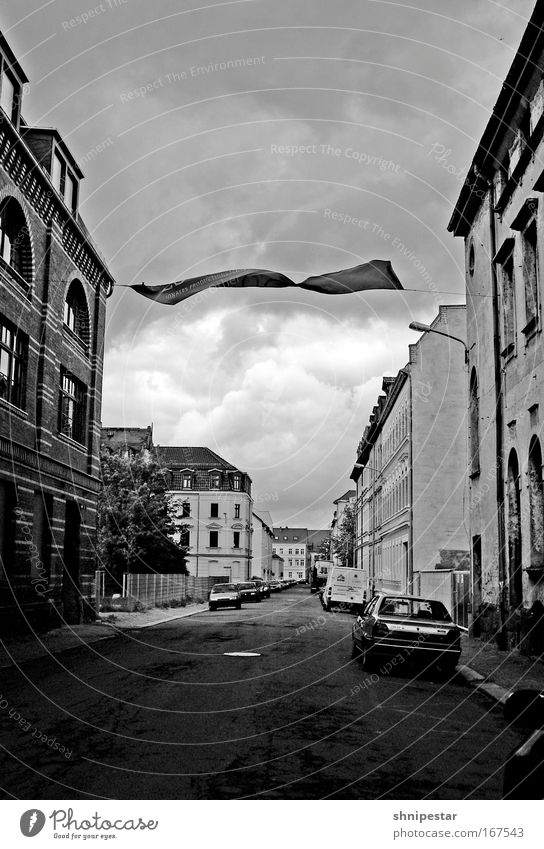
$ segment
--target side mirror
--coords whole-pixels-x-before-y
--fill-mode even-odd
[[[504,717],[507,722],[535,729],[544,727],[544,692],[527,689],[520,689],[509,694],[504,705]]]

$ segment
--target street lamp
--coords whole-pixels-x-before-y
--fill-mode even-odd
[[[468,364],[469,356],[468,348],[464,340],[459,337],[453,335],[436,329],[421,322],[414,321],[409,324],[409,329],[420,332],[434,333],[459,342],[463,345],[465,352],[465,363]]]

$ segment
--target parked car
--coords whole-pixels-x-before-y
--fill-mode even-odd
[[[507,758],[503,775],[503,798],[511,799],[538,800],[544,798],[544,692],[524,689],[513,692],[508,696],[504,706],[504,715],[507,722],[533,730],[529,737]]]
[[[239,583],[238,586],[241,596],[243,602],[247,601],[260,602],[262,599],[260,590],[252,580],[247,582]]]
[[[260,590],[262,598],[270,598],[270,588],[269,584],[261,579],[252,579],[252,582],[256,584],[257,588]]]
[[[270,582],[270,591],[273,592],[281,592],[282,588],[281,582],[276,580]]]
[[[233,606],[238,609],[241,609],[242,597],[237,585],[228,583],[223,583],[214,585],[211,590],[209,600],[209,609],[214,610],[220,607]]]
[[[461,630],[454,624],[445,606],[439,601],[407,595],[396,595],[380,592],[373,596],[362,614],[358,615],[352,629],[352,657],[362,657],[363,666],[367,669],[377,665],[378,661],[398,658],[397,663],[401,664],[407,661],[424,662],[426,666],[439,666],[444,673],[453,673],[459,659]]]

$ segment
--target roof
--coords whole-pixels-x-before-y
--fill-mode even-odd
[[[307,544],[307,528],[274,527],[273,529],[274,537],[278,537],[278,542],[297,543]]]
[[[261,522],[264,525],[272,532],[273,526],[273,521],[271,515],[268,511],[263,511],[253,510],[253,515],[257,517]]]
[[[146,449],[150,450],[153,446],[152,438],[153,426],[151,425],[145,428],[131,427],[126,428],[120,427],[111,428],[105,427],[101,428],[100,441],[100,446],[115,451],[122,449],[130,449],[137,451]]]
[[[356,497],[356,491],[354,490],[348,490],[346,493],[334,501],[333,503],[336,504],[343,501],[348,501]]]
[[[5,37],[0,30],[0,48],[4,54],[12,71],[19,79],[23,83],[28,83],[28,79]]]
[[[241,471],[222,458],[210,449],[205,447],[197,447],[157,446],[156,450],[159,458],[164,465],[170,468],[182,468],[208,470],[214,469],[232,471]]]
[[[498,157],[506,135],[513,136],[521,114],[526,109],[527,105],[524,95],[535,76],[541,77],[540,60],[544,47],[544,30],[542,24],[544,17],[544,0],[537,0],[536,4],[510,68],[504,81],[498,98],[478,146],[449,223],[448,230],[458,236],[465,236],[469,231],[475,214],[480,207],[487,190],[489,180],[498,167]]]
[[[314,550],[318,549],[322,542],[330,539],[330,529],[321,530],[323,529],[311,530],[309,528],[308,532],[308,548]]]

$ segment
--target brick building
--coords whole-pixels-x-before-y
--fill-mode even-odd
[[[93,593],[96,506],[99,483],[99,450],[103,349],[106,301],[114,282],[78,214],[79,187],[83,174],[56,130],[28,127],[21,114],[22,92],[28,78],[0,32],[0,629],[10,630],[19,618],[46,624],[55,621],[80,622]]]

